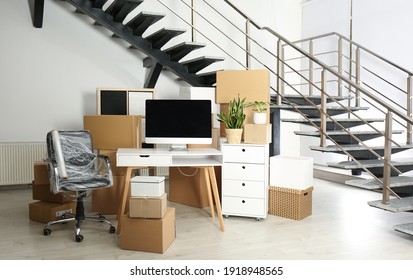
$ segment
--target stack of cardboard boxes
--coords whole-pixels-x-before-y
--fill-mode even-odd
[[[33,200],[37,200],[29,204],[29,219],[35,221],[45,223],[59,219],[66,213],[75,213],[76,207],[76,202],[72,201],[75,197],[75,193],[60,193],[54,194],[51,189],[48,173],[48,167],[46,162],[34,162],[34,179],[32,185],[32,192]]]
[[[246,98],[245,102],[247,103],[257,101],[270,102],[270,81],[269,72],[266,70],[233,70],[229,71],[217,71],[216,101],[220,106],[220,112],[227,112],[229,102],[238,97],[238,94],[241,99]],[[265,111],[267,114],[266,123],[262,124],[254,124],[253,119],[253,111],[254,107],[249,107],[244,109],[246,116],[243,133],[243,142],[249,144],[267,144],[271,142],[272,125],[269,123],[270,115],[270,110]],[[221,128],[220,132],[221,136],[225,136],[225,125],[221,123]]]
[[[161,253],[164,253],[176,237],[175,224],[175,208],[167,207],[167,195],[165,192],[165,177],[161,176],[136,176],[131,179],[129,206],[129,213],[124,216],[121,234],[121,249]]]

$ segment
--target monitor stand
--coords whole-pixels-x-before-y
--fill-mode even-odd
[[[169,151],[188,151],[187,145],[185,144],[172,144],[170,147]]]

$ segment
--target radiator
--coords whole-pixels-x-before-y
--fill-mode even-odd
[[[9,185],[28,184],[32,183],[33,177],[33,169],[34,162],[43,160],[47,156],[46,143],[44,142],[25,142],[23,143],[0,143],[0,185]]]

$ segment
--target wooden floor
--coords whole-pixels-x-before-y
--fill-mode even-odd
[[[212,223],[207,208],[201,209],[170,203],[169,206],[176,208],[176,239],[164,254],[151,253],[123,250],[119,247],[120,240],[118,235],[108,233],[106,224],[84,222],[82,232],[85,238],[82,243],[73,242],[72,224],[55,227],[51,236],[42,236],[43,224],[28,220],[28,205],[32,200],[30,187],[0,187],[0,259],[7,260],[69,259],[74,260],[90,259],[94,260],[113,259],[131,260],[135,259],[200,260],[230,259],[237,260],[261,259],[296,260],[409,260],[413,259],[413,237],[395,231],[392,225],[413,222],[413,215],[409,213],[392,213],[369,207],[367,201],[381,199],[381,193],[354,188],[331,182],[315,179],[313,195],[313,214],[301,221],[297,221],[270,215],[266,219],[259,221],[250,218],[230,217],[225,219],[225,232],[220,232],[218,220]],[[110,220],[116,223],[116,216],[107,216]]]

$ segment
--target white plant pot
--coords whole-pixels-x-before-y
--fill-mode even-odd
[[[256,124],[265,124],[267,121],[267,116],[266,112],[253,112],[253,123]]]

